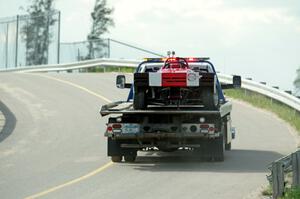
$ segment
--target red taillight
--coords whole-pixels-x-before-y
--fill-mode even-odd
[[[210,131],[214,131],[216,129],[214,127],[210,127],[209,130]]]
[[[209,128],[209,124],[202,124],[201,123],[200,128],[205,128],[205,129]]]
[[[118,129],[122,128],[122,125],[120,124],[113,124],[112,127],[114,129]]]
[[[114,129],[110,126],[108,126],[107,129],[107,131],[112,131]]]

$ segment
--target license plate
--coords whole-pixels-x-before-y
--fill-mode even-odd
[[[138,124],[132,124],[128,123],[130,124],[124,124],[122,129],[122,133],[127,134],[134,134],[139,133],[140,129],[140,125]]]

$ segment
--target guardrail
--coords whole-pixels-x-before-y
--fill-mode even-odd
[[[142,61],[140,60],[119,59],[102,58],[98,59],[83,61],[71,63],[61,64],[46,65],[32,66],[19,67],[17,68],[0,69],[0,72],[55,72],[73,70],[96,67],[108,67],[106,66],[115,67],[137,67],[137,65]]]
[[[278,101],[289,106],[295,110],[296,111],[300,112],[300,99],[286,92],[270,86],[250,80],[243,78],[242,81],[242,88],[261,94],[270,98]],[[232,76],[223,74],[218,74],[218,77],[221,82],[227,83],[231,83],[232,81]]]
[[[136,67],[142,61],[140,60],[116,59],[100,58],[102,59],[98,59],[78,62],[65,64],[44,65],[38,66],[28,67],[24,67],[9,69],[5,69],[0,70],[0,72],[48,72],[76,70],[79,69],[97,67],[104,67],[104,68],[108,66],[113,67]],[[271,99],[277,100],[278,101],[289,106],[295,110],[295,113],[300,111],[300,99],[290,94],[273,87],[271,87],[265,84],[259,83],[248,79],[242,78],[242,88],[267,96]],[[232,76],[220,73],[218,73],[219,81],[225,83],[232,83]]]
[[[286,174],[292,172],[292,187],[299,187],[300,185],[300,150],[297,151],[291,154],[273,162],[270,166],[269,168],[271,172],[271,175],[267,176],[267,178],[269,181],[272,187],[273,193],[273,198],[276,199],[283,196],[284,194],[285,188],[287,183],[286,182]]]

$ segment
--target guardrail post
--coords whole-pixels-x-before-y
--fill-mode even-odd
[[[274,162],[272,165],[272,174],[273,198],[276,199],[279,197],[283,196],[284,188],[284,180],[283,163],[279,161],[278,162]]]
[[[244,89],[244,96],[247,96],[247,91],[248,90]]]
[[[110,58],[110,39],[109,37],[107,41],[108,43],[107,44],[108,48],[107,57]]]
[[[293,187],[297,187],[300,186],[300,150],[296,152],[291,155],[292,157],[292,161],[293,183]]]
[[[57,40],[58,38],[57,45],[57,64],[61,63],[60,62],[60,43],[61,45],[60,40],[60,36],[61,22],[61,13],[59,10],[58,15],[58,27],[57,38],[58,36]]]
[[[273,98],[270,98],[271,107],[273,104]]]
[[[5,46],[5,67],[7,70],[8,66],[8,51],[9,45],[8,47],[9,39],[9,23],[7,23],[6,31]]]
[[[16,20],[16,38],[15,53],[15,67],[16,69],[18,65],[17,61],[18,63],[18,46],[19,38],[18,40],[19,36],[19,15],[17,15]]]

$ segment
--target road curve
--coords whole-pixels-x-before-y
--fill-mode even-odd
[[[111,73],[103,74],[32,74],[0,73],[0,109],[6,117],[7,122],[0,136],[0,198],[106,198],[163,198],[219,198],[244,198],[257,189],[266,182],[267,165],[274,160],[296,149],[296,144],[286,124],[269,113],[260,110],[240,102],[234,101],[233,122],[238,130],[238,135],[233,144],[233,150],[225,154],[225,162],[217,163],[202,162],[185,152],[180,152],[172,154],[162,153],[140,153],[136,163],[132,164],[112,164],[106,156],[106,141],[103,136],[107,118],[100,118],[98,111],[101,105],[107,102],[126,98],[127,90],[119,90],[114,87],[115,74]]]

